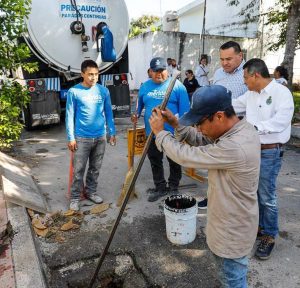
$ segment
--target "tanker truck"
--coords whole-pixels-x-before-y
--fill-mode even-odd
[[[130,96],[128,82],[128,43],[129,21],[127,8],[124,0],[31,0],[31,12],[27,20],[27,28],[28,32],[24,35],[23,39],[32,51],[32,57],[28,60],[37,62],[39,67],[37,72],[29,74],[22,70],[22,77],[28,88],[31,100],[28,106],[23,111],[24,126],[29,130],[36,126],[52,124],[60,122],[65,109],[67,91],[72,86],[81,81],[80,73],[82,60],[90,59],[95,60],[99,67],[99,82],[108,88],[110,92],[114,116],[119,118],[130,114]]]

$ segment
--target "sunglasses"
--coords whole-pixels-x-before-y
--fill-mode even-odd
[[[211,114],[208,114],[210,115],[206,116],[203,118],[197,123],[196,122],[196,126],[200,126],[201,125],[208,119],[212,117],[215,113]]]

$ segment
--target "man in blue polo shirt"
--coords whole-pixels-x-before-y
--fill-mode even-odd
[[[171,80],[168,76],[167,65],[166,60],[160,57],[156,57],[151,60],[150,64],[151,74],[151,78],[142,85],[139,91],[137,113],[133,115],[132,120],[134,123],[139,118],[144,107],[145,109],[145,113],[144,117],[146,134],[148,136],[151,131],[149,120],[153,109],[161,104],[164,98],[166,91]],[[172,193],[178,193],[178,188],[180,180],[182,176],[181,166],[176,163],[167,157],[170,169],[170,174],[168,180],[168,187],[164,176],[163,157],[163,153],[158,150],[155,144],[155,139],[152,139],[148,152],[148,158],[150,160],[155,188],[150,190],[148,201],[153,202],[166,195],[169,190]],[[188,95],[185,86],[179,81],[177,79],[172,92],[167,107],[172,113],[178,117],[180,117],[190,109],[190,104]],[[175,128],[165,123],[165,129],[173,133]]]
[[[102,198],[96,194],[99,174],[105,150],[106,138],[106,125],[108,126],[110,138],[109,141],[111,145],[116,145],[115,131],[110,96],[109,92],[107,88],[97,83],[99,74],[99,69],[96,63],[92,60],[85,60],[81,66],[81,74],[83,81],[70,89],[67,94],[66,117],[66,129],[68,141],[68,149],[74,153],[73,172],[73,180],[71,190],[71,194],[70,209],[77,211],[79,210],[80,197],[86,165],[89,159],[89,165],[86,177],[85,189],[87,198],[96,203],[103,203]]]

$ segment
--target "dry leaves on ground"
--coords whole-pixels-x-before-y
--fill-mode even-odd
[[[34,226],[33,227],[33,228],[35,232],[38,236],[45,237],[43,238],[47,237],[48,232],[49,234],[49,229],[47,228],[43,229],[39,229]]]
[[[65,231],[66,231],[73,229],[77,229],[81,227],[77,224],[73,223],[73,219],[72,219],[66,223],[65,224],[61,226],[60,230]]]
[[[27,209],[28,213],[32,220],[32,225],[35,232],[38,236],[45,238],[50,238],[57,242],[62,243],[66,240],[63,234],[69,231],[79,229],[85,215],[80,211],[68,210],[64,212],[60,211],[55,212],[50,214],[41,214],[34,211],[30,209]],[[110,208],[110,203],[104,203],[97,205],[93,206],[90,211],[91,214],[99,214],[105,211]]]
[[[100,204],[96,205],[90,210],[91,214],[99,214],[109,209],[110,205],[110,203],[102,203],[104,204]]]

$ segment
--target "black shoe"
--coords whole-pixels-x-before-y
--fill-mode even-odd
[[[198,202],[198,208],[200,209],[204,209],[202,210],[207,209],[207,207],[208,199],[206,198],[204,199],[203,200]]]
[[[178,186],[170,186],[168,189],[168,194],[173,195],[178,195],[179,193]]]
[[[275,239],[272,237],[268,235],[264,235],[261,237],[261,241],[258,246],[255,254],[258,258],[262,260],[266,260],[270,258],[272,250],[273,250],[275,243]]]
[[[148,201],[150,202],[154,202],[158,200],[160,198],[166,196],[168,191],[165,189],[152,189],[150,190],[149,188],[148,192],[149,191]]]
[[[258,227],[257,237],[256,238],[257,240],[261,240],[264,235],[263,233],[263,229],[260,227]]]

